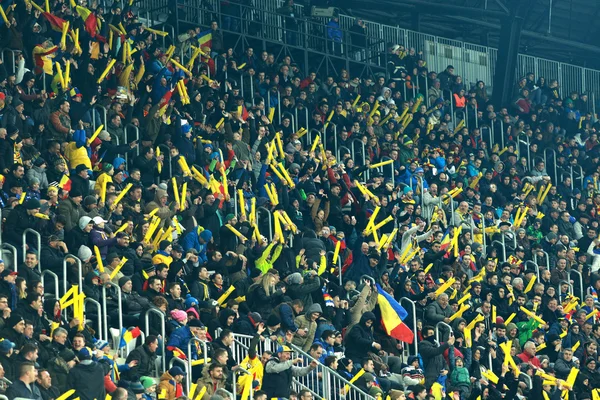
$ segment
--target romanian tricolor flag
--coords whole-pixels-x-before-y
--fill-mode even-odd
[[[201,32],[196,36],[198,40],[199,46],[200,47],[212,47],[212,31],[211,29]]]
[[[167,350],[172,352],[174,357],[184,360],[187,360],[187,356],[186,355],[182,350],[174,346],[167,346]]]
[[[70,191],[71,189],[72,182],[71,181],[67,175],[63,175],[58,185],[62,190],[66,191]]]
[[[323,295],[324,301],[326,308],[327,306],[334,307],[335,305],[332,296],[328,293],[324,293]]]
[[[402,322],[408,315],[407,311],[391,296],[381,288],[382,287],[377,283],[378,304],[381,312],[382,324],[387,334],[394,338],[407,343],[412,343],[414,339],[414,335],[411,329]]]
[[[444,235],[441,242],[441,246],[440,250],[446,250],[448,249],[450,245],[452,240],[449,233],[450,232],[450,228],[448,228],[444,234]]]
[[[84,22],[85,29],[88,34],[93,38],[95,37],[98,30],[99,24],[95,14],[88,9],[84,7],[80,6],[76,6],[76,11],[81,17]]]
[[[161,117],[165,113],[167,109],[173,93],[174,89],[170,89],[172,90],[167,91],[163,97],[161,99],[159,103],[159,114]]]
[[[591,290],[591,294],[594,300],[594,302],[598,302],[598,294],[594,287],[590,288]]]
[[[43,12],[42,15],[47,19],[51,26],[54,31],[62,33],[63,29],[63,25],[66,21],[65,20],[47,12]]]
[[[141,331],[139,327],[135,327],[129,330],[125,328],[123,328],[122,335],[121,334],[120,348],[122,348],[126,346],[130,341],[140,336],[141,335]]]

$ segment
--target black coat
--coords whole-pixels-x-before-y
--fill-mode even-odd
[[[347,334],[344,340],[346,348],[346,356],[352,359],[355,363],[360,361],[366,357],[368,352],[374,349],[372,345],[375,341],[371,327],[366,327],[366,322],[369,320],[375,322],[377,317],[371,312],[366,312],[361,317],[359,323],[353,326]]]
[[[96,362],[83,361],[85,362],[78,364],[70,370],[68,378],[68,385],[70,389],[75,389],[74,397],[78,397],[82,400],[90,400],[103,399],[106,397],[106,393],[104,385],[104,369],[102,365]]]
[[[89,178],[85,179],[78,175],[72,175],[71,178],[72,183],[71,187],[71,191],[79,190],[82,194],[83,198],[87,197],[90,193],[90,189]]]
[[[145,344],[134,349],[128,356],[125,363],[128,364],[132,361],[138,361],[137,365],[122,373],[122,378],[136,383],[142,376],[151,376],[155,367],[155,361],[157,357],[156,353],[151,353],[149,349]]]
[[[39,336],[45,329],[45,334],[49,335],[51,330],[50,325],[46,319],[39,315],[38,311],[34,309],[29,305],[24,305],[23,307],[19,307],[15,312],[15,314],[22,316],[24,320],[29,321],[33,323],[34,332],[33,337],[39,340]]]
[[[29,389],[21,380],[17,380],[7,389],[6,396],[10,399],[20,398],[36,400],[43,400],[43,399],[38,387],[34,384],[29,385],[30,387]]]
[[[34,230],[37,226],[36,218],[28,213],[24,205],[18,205],[11,211],[6,220],[5,224],[3,224],[3,239],[8,242],[14,245],[15,244],[21,247],[22,241],[22,236],[24,231],[29,228]]]
[[[441,370],[448,367],[443,356],[444,351],[450,347],[447,343],[440,345],[428,340],[424,340],[419,343],[419,349],[424,363],[425,371],[426,386],[429,388],[436,380]]]

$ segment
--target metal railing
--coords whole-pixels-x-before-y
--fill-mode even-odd
[[[185,382],[184,389],[186,394],[189,393],[190,389],[190,380],[192,379],[191,372],[191,367],[189,363],[177,357],[173,357],[170,361],[169,364],[169,368],[173,367],[175,363],[181,364],[181,366],[183,369],[185,373],[184,382]]]
[[[166,365],[165,343],[166,337],[166,333],[165,316],[159,309],[149,308],[145,314],[145,318],[146,336],[150,336],[150,327],[149,314],[155,314],[159,316],[161,321],[161,334],[162,340],[160,340],[162,352],[161,360],[162,371],[165,371]],[[157,371],[157,376],[160,376],[161,371]]]
[[[11,252],[12,256],[11,258],[12,266],[6,265],[6,267],[12,267],[12,269],[16,272],[18,272],[18,261],[17,248],[12,245],[8,243],[4,242],[3,244],[2,242],[2,250],[7,250]]]
[[[400,300],[400,304],[401,306],[403,302],[408,302],[410,305],[411,312],[408,316],[412,316],[412,329],[414,336],[414,355],[418,355],[418,333],[417,326],[416,309],[416,305],[414,301],[406,297],[402,297]]]
[[[237,400],[237,390],[238,386],[237,377],[238,372],[240,372],[246,375],[252,375],[249,371],[245,369],[240,366],[238,366],[232,375],[233,375],[233,386],[234,390],[232,391],[233,399],[233,400]],[[250,389],[249,394],[248,400],[252,400],[253,398],[253,394],[254,390]]]
[[[118,317],[119,341],[122,334],[123,328],[123,317],[122,319],[123,311],[121,293],[121,288],[117,285],[110,281],[106,281],[108,282],[103,282],[102,291],[102,304],[104,323],[105,336],[106,340],[110,339],[109,332],[107,300],[107,295],[106,291],[107,287],[112,287],[117,291]]]
[[[439,321],[435,326],[435,333],[438,344],[442,344],[441,343],[440,339],[444,339],[443,338],[440,331],[440,326],[444,327],[441,331],[443,331],[447,330],[449,334],[453,332],[453,331],[452,327],[448,324],[442,321]]]
[[[581,301],[585,300],[584,292],[583,277],[581,273],[579,271],[571,269],[568,273],[568,277],[569,281],[571,281],[579,283],[579,291],[578,296]],[[577,276],[577,280],[575,281],[571,275],[573,274]],[[573,285],[573,289],[574,287],[576,285]]]
[[[103,337],[102,322],[102,310],[101,306],[99,302],[91,298],[85,298],[84,301],[84,312],[87,312],[88,308],[87,307],[88,304],[91,304],[95,306],[97,311],[97,325],[98,339],[101,340],[107,340],[107,338]]]
[[[549,257],[548,253],[542,250],[537,250],[533,255],[534,262],[539,266],[537,251],[541,251],[544,255],[546,265],[546,269],[550,270]]]
[[[204,365],[208,365],[208,360],[207,347],[206,342],[200,340],[194,337],[192,337],[188,343],[187,354],[188,360],[190,363],[190,367],[191,369],[193,359],[192,356],[192,343],[199,343],[202,348],[202,357],[204,361]]]
[[[49,270],[44,270],[43,272],[42,270],[40,277],[42,284],[46,290],[47,286],[45,283],[45,277],[46,275],[50,275],[54,280],[54,288],[55,292],[54,295],[57,300],[60,299],[59,290],[59,279],[57,275],[53,272]]]
[[[318,399],[340,398],[340,391],[345,388],[350,388],[344,393],[346,400],[375,400],[374,397],[370,396],[362,390],[349,382],[331,369],[319,363],[317,369],[312,371],[307,377],[294,378],[293,385],[294,389],[301,389],[306,388]],[[239,363],[246,357],[253,336],[234,333],[234,343],[232,346],[232,352],[235,360]],[[257,350],[259,354],[266,350],[276,352],[278,343],[268,339],[259,342]],[[294,345],[290,345],[293,350],[301,357],[310,362],[315,359]],[[317,390],[307,384],[315,384]],[[318,373],[322,373],[320,379],[317,379]],[[319,383],[321,384],[319,394],[319,387]],[[312,378],[310,376],[314,374]]]
[[[26,259],[27,247],[27,235],[32,234],[36,237],[36,241],[37,245],[36,252],[37,260],[40,261],[41,249],[41,235],[36,231],[32,229],[28,228],[24,230],[22,237],[22,253],[23,263]],[[41,266],[39,261],[38,264],[38,270],[41,274]]]

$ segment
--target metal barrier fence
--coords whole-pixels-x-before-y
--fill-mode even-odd
[[[161,334],[162,340],[159,341],[161,346],[161,362],[162,370],[157,372],[157,376],[160,376],[161,372],[166,370],[166,362],[165,345],[166,335],[165,316],[159,309],[151,308],[146,311],[145,316],[145,320],[146,336],[150,336],[150,326],[149,315],[153,313],[160,317],[161,325]]]
[[[482,79],[490,88],[494,79],[498,50],[490,47],[454,40],[362,19],[365,23],[366,29],[364,36],[348,32],[358,18],[340,13],[339,24],[342,35],[341,42],[336,46],[344,56],[358,61],[377,62],[383,61],[381,55],[387,53],[387,48],[396,43],[416,52],[422,51],[430,71],[442,72],[449,64],[455,66],[455,73],[462,76],[467,87]],[[137,4],[145,8],[139,12],[150,23],[165,27],[164,14],[175,14],[178,32],[180,22],[198,24],[208,26],[213,18],[220,17],[221,27],[231,29],[234,33],[253,31],[257,36],[269,41],[281,43],[295,37],[294,33],[301,35],[309,28],[315,33],[305,40],[305,44],[312,45],[320,43],[324,52],[332,52],[336,47],[327,37],[327,19],[311,17],[308,9],[300,5],[294,5],[293,16],[284,16],[277,11],[283,4],[283,0],[253,0],[253,7],[240,9],[223,19],[224,14],[219,0],[205,0],[196,4],[178,4],[177,10],[169,10],[169,3],[165,0],[144,0]],[[518,76],[523,76],[530,72],[535,74],[536,78],[544,77],[548,83],[551,79],[558,79],[564,96],[573,91],[594,93],[600,91],[600,71],[519,53],[516,67]],[[362,49],[352,42],[358,40],[366,42],[367,47]],[[294,23],[298,30],[290,35],[288,23]],[[593,112],[595,113],[595,105],[592,101]]]
[[[331,369],[319,363],[318,367],[305,377],[294,378],[293,387],[296,391],[303,389],[309,390],[313,395],[313,397],[320,399],[341,398],[340,392],[344,389],[344,395],[346,400],[375,400],[374,397],[370,396],[359,388],[353,385]],[[247,356],[252,336],[234,333],[234,343],[232,346],[232,352],[235,360],[239,363]],[[257,350],[259,354],[267,350],[275,353],[279,344],[270,340],[259,341]],[[310,362],[315,359],[294,345],[290,346],[298,356]],[[217,331],[218,336],[221,331]]]

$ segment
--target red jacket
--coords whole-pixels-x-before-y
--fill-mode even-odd
[[[536,367],[541,369],[541,364],[539,360],[535,356],[531,356],[527,353],[524,351],[518,355],[516,356],[524,363],[530,363]]]

